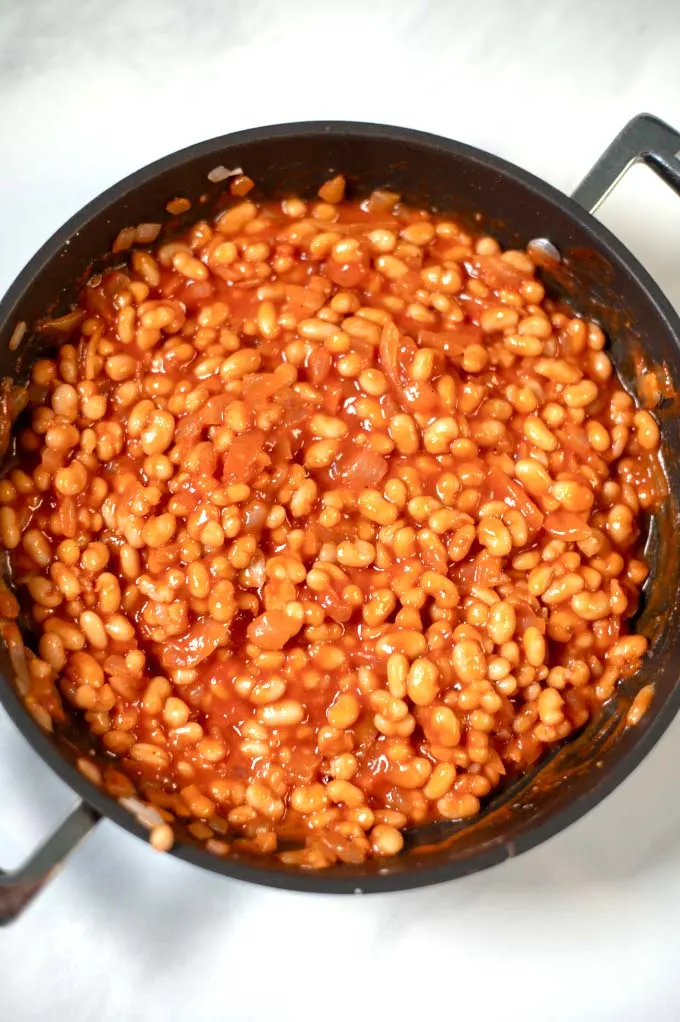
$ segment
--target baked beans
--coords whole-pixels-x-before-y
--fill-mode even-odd
[[[76,332],[50,357],[36,363],[17,437],[17,457],[0,482],[0,539],[11,560],[15,589],[37,628],[39,657],[29,655],[28,703],[41,723],[63,719],[63,702],[83,715],[111,764],[83,766],[116,796],[138,795],[157,810],[150,841],[157,850],[172,846],[171,818],[187,819],[192,834],[218,855],[241,848],[311,869],[400,853],[404,829],[427,821],[470,819],[506,775],[518,775],[586,722],[645,655],[648,640],[628,630],[648,570],[640,556],[644,517],[664,497],[657,422],[625,393],[612,368],[600,329],[546,298],[530,257],[464,231],[451,219],[407,207],[385,190],[360,203],[347,201],[340,174],[320,187],[319,201],[239,202],[170,243],[135,251],[119,268],[89,281],[75,311]]]

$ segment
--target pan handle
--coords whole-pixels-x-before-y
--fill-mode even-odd
[[[0,926],[10,923],[17,917],[51,877],[60,867],[66,857],[82,840],[90,831],[99,819],[96,813],[81,803],[77,806],[38,850],[14,872],[0,871]]]
[[[649,167],[676,192],[680,195],[680,133],[655,116],[644,113],[630,120],[601,156],[573,193],[572,198],[591,213],[595,211],[629,168],[635,163],[642,162]]]

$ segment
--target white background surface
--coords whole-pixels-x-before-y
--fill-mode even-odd
[[[454,1018],[511,1022],[675,1022],[680,1019],[680,803],[677,796],[678,721],[637,772],[594,813],[540,848],[487,873],[421,892],[340,899],[270,891],[229,882],[157,854],[111,825],[102,823],[20,921],[0,934],[0,1021],[5,1022],[253,1022],[299,1020]],[[494,151],[570,191],[627,118],[646,108],[680,127],[680,7],[671,0],[634,0],[435,2],[207,0],[0,0],[0,291],[55,228],[99,191],[142,164],[197,140],[253,125],[308,118],[377,120],[439,132]],[[35,757],[0,711],[0,864],[14,866],[70,805],[71,795]],[[649,174],[635,168],[601,215],[644,262],[674,301],[680,305],[680,201]]]

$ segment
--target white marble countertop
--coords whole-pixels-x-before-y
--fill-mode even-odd
[[[169,1022],[383,1018],[396,1022],[419,1017],[534,1022],[676,1022],[680,1017],[680,812],[675,783],[680,720],[639,769],[596,811],[540,848],[483,874],[427,890],[358,898],[334,898],[270,891],[225,880],[161,856],[108,823],[101,824],[19,922],[0,934],[0,1020],[11,1022]],[[449,0],[347,0],[343,3],[261,0],[81,0],[0,0],[0,213],[4,242],[0,249],[0,291],[53,230],[96,193],[138,166],[194,141],[253,125],[301,119],[372,119],[434,131],[490,149],[569,191],[627,119],[645,108],[680,127],[680,8],[670,0],[594,0],[589,4],[490,0],[478,5]],[[0,713],[0,863],[12,867],[64,815],[73,799]],[[640,257],[675,303],[680,305],[680,201],[647,172],[636,167],[600,215]]]

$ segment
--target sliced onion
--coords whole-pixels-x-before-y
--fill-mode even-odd
[[[232,170],[229,170],[222,165],[218,165],[207,174],[208,179],[213,183],[219,183],[231,177],[243,174],[243,169],[239,167]]]
[[[183,636],[178,639],[168,641],[164,646],[161,653],[161,659],[165,667],[170,670],[185,667],[194,667],[208,657],[228,639],[229,631],[229,626],[225,623],[208,620],[198,622]]]
[[[134,816],[145,827],[150,829],[156,826],[162,825],[165,821],[156,808],[148,804],[145,804],[135,797],[123,796],[118,799],[119,803]]]
[[[26,322],[22,320],[17,323],[10,337],[8,344],[9,350],[13,351],[17,350],[27,331],[27,326]]]
[[[536,532],[543,526],[544,517],[540,510],[532,501],[524,488],[516,480],[512,479],[499,469],[494,467],[489,470],[488,477],[488,482],[493,500],[501,500],[521,513],[531,531]]]
[[[85,310],[81,309],[76,309],[59,317],[39,323],[37,329],[41,332],[52,332],[64,334],[70,333],[74,329],[80,324],[86,315]]]
[[[30,680],[25,647],[21,634],[17,626],[13,623],[7,623],[2,628],[2,637],[6,644],[16,679],[17,687],[21,695],[25,697],[29,692]]]
[[[415,343],[410,337],[402,337],[394,323],[388,323],[383,329],[379,349],[379,354],[382,368],[392,385],[397,399],[404,410],[430,413],[434,411],[438,403],[438,395],[431,383],[410,381],[405,386],[401,374],[405,353],[410,352],[414,357],[418,349]]]
[[[545,530],[554,537],[571,542],[581,542],[589,538],[592,533],[592,527],[581,517],[575,513],[563,510],[548,513],[543,524]]]

